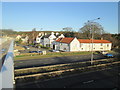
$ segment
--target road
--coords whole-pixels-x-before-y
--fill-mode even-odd
[[[26,83],[16,83],[16,89],[17,90],[17,88],[37,88],[35,89],[40,88],[107,88],[117,90],[119,90],[115,88],[119,88],[120,90],[120,66],[116,66],[118,67],[114,67],[111,69],[100,71],[91,72],[83,73],[75,75],[68,76],[66,77],[56,78],[44,81],[37,81]]]
[[[62,64],[76,62],[89,61],[91,57],[91,55],[74,55],[76,56],[71,56],[57,57],[46,58],[38,59],[24,60],[16,60],[14,61],[15,69],[19,68],[23,68],[37,66],[53,65],[56,64]],[[94,56],[94,60],[101,59],[105,59],[105,57],[103,55],[99,54],[95,55]]]

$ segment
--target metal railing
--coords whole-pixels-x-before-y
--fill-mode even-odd
[[[4,61],[1,68],[0,75],[0,89],[7,89],[5,88],[13,89],[14,83],[15,85],[14,76],[14,64],[13,55],[14,57],[13,52],[13,45],[14,41],[12,40],[7,53],[6,54],[5,59],[4,57]]]

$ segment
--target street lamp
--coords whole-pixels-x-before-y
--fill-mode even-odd
[[[94,33],[94,26],[93,24],[93,29],[92,27],[93,31],[92,29],[91,32],[92,36],[91,41],[92,45],[91,52],[91,66],[93,63],[93,45]],[[95,18],[97,19],[89,20],[88,21],[88,22],[92,22],[101,18]],[[90,24],[90,26],[91,26],[91,25]]]

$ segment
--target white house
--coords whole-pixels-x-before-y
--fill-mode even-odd
[[[42,44],[42,40],[41,39],[44,35],[44,33],[42,32],[41,33],[40,32],[36,38],[36,39],[35,43],[40,44]]]
[[[76,39],[78,38],[68,38],[64,37],[66,38],[60,38],[56,40],[55,50],[56,48],[56,50],[67,51],[80,51],[80,44],[78,40]]]
[[[111,50],[112,43],[110,41],[106,40],[93,40],[93,44],[91,39],[84,39],[70,38],[60,38],[58,39],[57,39],[54,45],[54,48],[52,48],[56,50],[67,51],[92,51],[90,50],[96,51]]]
[[[21,39],[23,43],[27,43],[29,38],[27,35],[22,37],[21,38]]]
[[[51,34],[46,35],[41,38],[42,44],[42,45],[47,47],[54,48],[55,43],[56,39],[60,38],[64,38],[65,36],[62,34],[56,33],[56,34],[53,32],[51,32]]]
[[[22,38],[22,36],[21,35],[17,35],[16,40],[18,40]]]
[[[42,44],[47,47],[51,47],[52,43],[52,42],[56,40],[56,35],[55,37],[54,32],[53,32],[50,34],[46,35],[41,38],[43,41],[43,43]]]
[[[23,43],[27,43],[28,42],[28,38],[30,38],[26,35],[22,36],[24,35],[17,35],[16,40],[20,40],[21,38],[22,42]]]
[[[97,40],[93,39],[95,40],[89,39],[78,39],[78,40],[80,43],[80,51],[92,51],[90,50],[97,51],[102,51],[111,50],[112,44],[110,41],[106,40]],[[92,44],[92,42],[93,42],[93,43]]]

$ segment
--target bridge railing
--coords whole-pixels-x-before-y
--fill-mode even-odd
[[[13,52],[13,45],[14,41],[12,41],[9,48],[7,53],[4,59],[4,61],[1,68],[0,75],[0,89],[7,89],[5,88],[13,89],[14,83],[15,85],[14,76],[14,64],[13,55],[14,57]]]

